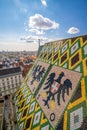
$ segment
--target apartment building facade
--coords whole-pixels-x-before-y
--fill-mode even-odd
[[[22,80],[22,72],[20,67],[13,67],[15,68],[11,68],[1,69],[0,72],[0,96],[3,96],[8,95],[14,93],[21,84]]]

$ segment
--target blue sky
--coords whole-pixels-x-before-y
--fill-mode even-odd
[[[41,43],[55,40],[63,38],[72,37],[87,34],[87,0],[0,0],[0,51],[3,50],[14,51],[19,50],[17,51],[26,50],[37,50],[38,48],[38,39],[41,39]]]

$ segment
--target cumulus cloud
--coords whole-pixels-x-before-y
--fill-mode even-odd
[[[79,29],[75,27],[72,27],[68,29],[67,33],[71,34],[75,34],[80,32],[80,30]]]
[[[46,7],[47,5],[47,4],[46,0],[41,0],[42,5]]]
[[[37,29],[31,29],[28,31],[38,34],[36,35],[40,35],[44,34],[44,31],[42,29],[41,31]]]
[[[34,36],[31,35],[27,36],[23,36],[19,39],[22,41],[29,43],[37,43],[40,38],[40,41],[42,44],[48,42],[48,38],[44,37],[40,36],[42,37],[38,36]]]
[[[55,29],[59,27],[59,23],[55,23],[57,22],[51,20],[48,18],[44,17],[40,14],[35,14],[34,16],[30,16],[29,21],[29,28],[33,29],[37,29],[46,30]]]

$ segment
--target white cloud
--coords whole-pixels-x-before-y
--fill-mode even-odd
[[[31,29],[28,31],[38,34],[36,35],[40,35],[44,34],[44,31],[42,29],[41,31],[37,29]]]
[[[40,36],[34,36],[30,35],[28,36],[23,36],[19,39],[22,41],[29,43],[38,43],[39,38],[41,43],[42,44],[48,42],[48,38]]]
[[[79,29],[75,27],[72,27],[68,29],[67,33],[74,34],[79,33],[81,31]]]
[[[30,16],[29,21],[29,28],[33,29],[37,29],[46,30],[55,29],[59,27],[59,23],[55,23],[57,22],[51,20],[48,18],[44,17],[40,14],[35,14],[34,16]]]
[[[46,0],[41,0],[41,3],[45,6],[47,6],[47,4]]]

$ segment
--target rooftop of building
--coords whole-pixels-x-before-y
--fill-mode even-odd
[[[44,45],[42,50],[39,56],[33,66],[33,69],[30,70],[31,73],[28,74],[26,78],[27,79],[23,81],[23,84],[16,93],[14,99],[15,105],[17,110],[17,116],[18,128],[21,129],[37,129],[41,128],[42,129],[46,129],[59,130],[82,129],[82,123],[87,121],[87,117],[86,119],[87,113],[86,114],[87,104],[87,98],[86,100],[87,94],[87,70],[86,72],[87,66],[87,35],[83,35],[85,36],[80,36],[72,38],[65,39],[59,40],[63,42],[60,43],[60,45],[58,41],[52,43],[53,47],[49,42],[48,47]],[[39,81],[37,78],[40,74],[40,67],[44,67],[45,69],[45,76],[44,74]],[[60,83],[62,85],[57,84],[57,85],[54,85],[54,78],[55,80],[57,75],[58,76],[58,80],[61,76],[63,78]],[[34,110],[29,109],[31,108],[32,100],[34,101],[32,102],[37,102],[34,106]],[[69,79],[71,83],[68,84],[68,88],[67,85],[64,85],[64,89],[62,83],[65,82],[69,81]],[[54,93],[55,93],[53,89],[56,89],[58,94],[56,98]],[[35,119],[36,115],[40,115],[38,116],[40,120]],[[52,94],[55,98],[56,99],[54,101],[51,97]],[[74,127],[77,123],[78,122],[78,128]],[[37,110],[37,106],[39,106],[39,109],[37,113]],[[78,117],[78,121],[74,119],[76,119],[76,115]],[[69,91],[69,86],[73,86],[72,87]],[[64,99],[63,98],[62,94],[65,94]],[[45,119],[48,122],[44,123]],[[30,102],[27,102],[29,99],[30,98]],[[86,130],[87,128],[87,127],[83,129]],[[37,74],[35,78],[35,76],[36,72]],[[50,90],[51,87],[53,91]],[[28,90],[25,92],[26,88]],[[58,97],[59,93],[60,95],[58,99]],[[44,115],[44,120],[42,115]],[[80,75],[80,78],[77,76]],[[58,85],[59,87],[58,89],[57,89]],[[60,100],[59,104],[58,100]],[[84,126],[87,126],[87,122],[86,125]],[[52,82],[53,79],[53,84]],[[71,90],[73,89],[74,91]],[[26,95],[26,100],[25,98]],[[29,106],[30,103],[30,108]],[[20,118],[19,116],[20,113]],[[80,121],[79,119],[80,116]],[[32,122],[33,119],[33,124]],[[19,127],[22,126],[24,127]]]
[[[1,69],[0,72],[0,77],[5,76],[10,74],[21,73],[21,68],[19,67],[15,67],[13,68],[9,68]]]
[[[53,43],[58,42],[62,41],[64,44],[67,40],[71,39],[72,42],[74,42],[77,38],[82,37],[83,41],[83,42],[87,40],[87,34],[84,35],[72,37],[62,38],[54,41],[54,40],[46,43],[47,45],[50,44],[55,44]]]

